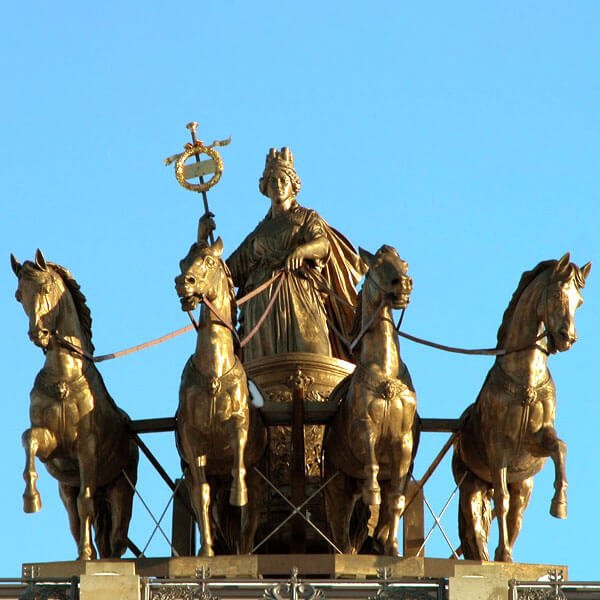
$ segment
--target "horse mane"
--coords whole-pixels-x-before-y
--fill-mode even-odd
[[[233,279],[231,272],[224,259],[220,258],[219,260],[221,264],[227,280],[228,291],[231,308],[231,316],[232,326],[235,327],[237,323],[237,302]]]
[[[82,329],[83,339],[82,341],[92,355],[94,351],[94,346],[92,342],[92,319],[85,295],[81,291],[78,283],[71,274],[69,270],[62,266],[55,263],[47,262],[49,267],[60,276],[66,288],[71,294]]]
[[[352,322],[350,330],[348,333],[350,340],[354,340],[360,332],[362,323],[363,294],[363,288],[357,293],[357,301]],[[360,341],[355,350],[360,347]]]
[[[512,318],[518,303],[526,288],[542,273],[554,267],[558,261],[554,259],[543,261],[529,271],[524,272],[521,277],[518,285],[504,313],[502,321],[497,334],[497,348],[502,348],[504,343],[508,328],[508,325]]]

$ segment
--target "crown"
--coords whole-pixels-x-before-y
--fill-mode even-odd
[[[281,167],[294,170],[294,158],[291,150],[287,147],[282,147],[280,151],[275,148],[271,148],[267,154],[265,166],[265,171],[269,170],[274,167]]]

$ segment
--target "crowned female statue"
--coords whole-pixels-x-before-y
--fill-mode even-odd
[[[347,359],[347,351],[334,332],[338,330],[347,335],[352,325],[357,296],[355,287],[365,271],[364,265],[351,244],[314,211],[299,205],[296,198],[301,186],[300,180],[295,170],[293,156],[288,147],[280,150],[271,149],[267,155],[265,168],[259,183],[260,192],[271,200],[271,205],[267,215],[244,240],[227,261],[240,297],[253,291],[282,270],[287,272],[270,311],[244,350],[244,361],[276,354],[294,352],[307,352]],[[242,305],[240,317],[242,336],[251,331],[263,316],[277,287],[276,281]]]

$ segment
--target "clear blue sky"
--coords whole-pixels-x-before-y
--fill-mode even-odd
[[[5,3],[0,25],[1,111],[0,175],[2,182],[1,286],[3,417],[0,513],[4,543],[0,547],[0,576],[19,575],[21,562],[74,559],[76,552],[55,485],[40,465],[40,484],[45,508],[37,515],[24,515],[21,507],[23,456],[19,437],[28,424],[28,392],[44,357],[27,339],[27,321],[13,294],[16,282],[8,263],[9,251],[24,261],[40,246],[48,259],[70,268],[90,301],[97,353],[113,352],[186,325],[172,285],[179,261],[193,240],[200,209],[199,197],[179,187],[161,159],[181,150],[188,138],[185,123],[197,119],[204,140],[233,136],[232,144],[221,151],[226,166],[222,181],[208,197],[227,251],[232,251],[268,208],[256,185],[269,146],[291,146],[303,185],[299,201],[319,212],[357,244],[374,251],[383,243],[394,245],[409,263],[416,288],[404,322],[406,331],[449,344],[471,347],[493,346],[499,321],[522,272],[569,249],[578,265],[592,259],[599,269],[599,206],[600,6],[593,2],[373,2],[103,2]],[[592,271],[577,320],[580,341],[566,354],[551,357],[550,365],[558,390],[557,430],[569,447],[569,519],[559,522],[548,515],[553,473],[550,463],[539,476],[515,552],[516,561],[569,564],[572,579],[599,579],[597,559],[590,551],[600,533],[596,518],[598,447],[599,273]],[[195,343],[191,334],[156,348],[100,366],[110,392],[133,418],[170,416],[175,412],[180,372]],[[401,349],[415,381],[422,417],[457,417],[475,398],[492,360],[445,354],[404,342]],[[139,489],[156,514],[161,512],[170,494],[143,461]],[[425,491],[436,510],[442,506],[454,486],[446,460]],[[145,436],[174,478],[180,470],[171,435]],[[152,521],[137,503],[130,537],[143,547],[152,529]],[[416,472],[421,475],[445,437],[425,434]],[[426,552],[434,557],[450,555],[438,532]],[[443,520],[456,545],[456,500]],[[155,557],[168,554],[167,545],[155,537],[147,552]]]

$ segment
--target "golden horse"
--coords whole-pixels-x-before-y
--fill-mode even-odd
[[[246,477],[246,466],[251,467],[260,460],[266,447],[266,430],[250,404],[247,377],[240,361],[234,350],[234,322],[236,306],[233,284],[229,270],[222,258],[223,245],[220,237],[212,246],[203,241],[193,245],[188,254],[180,263],[181,273],[174,281],[184,310],[192,310],[202,301],[198,326],[196,350],[187,362],[183,371],[180,388],[176,435],[179,452],[182,459],[192,505],[201,533],[201,556],[212,556],[214,552],[213,530],[218,527],[221,546],[215,546],[231,552],[249,553],[252,548],[262,501],[262,482],[252,469]],[[217,511],[210,511],[211,497],[219,505]],[[225,489],[230,489],[228,503],[222,498]],[[242,519],[236,532],[236,514]],[[242,511],[232,511],[231,507],[243,507]]]
[[[60,496],[67,510],[71,532],[78,545],[79,559],[87,560],[96,558],[96,551],[91,539],[93,524],[96,544],[100,558],[118,558],[125,552],[128,540],[127,533],[132,510],[133,488],[137,478],[138,449],[129,434],[129,417],[116,406],[91,358],[93,351],[90,311],[77,283],[65,268],[46,261],[38,249],[34,261],[21,264],[11,255],[12,268],[18,278],[17,299],[22,305],[29,319],[29,338],[46,353],[44,366],[37,376],[31,394],[30,414],[31,428],[24,432],[22,439],[26,453],[24,507],[25,512],[38,512],[41,507],[40,495],[36,487],[35,456],[45,463],[49,473],[59,481]]]
[[[400,356],[399,342],[392,315],[392,309],[406,308],[412,288],[412,280],[407,274],[408,266],[392,247],[383,245],[374,255],[360,248],[360,256],[369,268],[360,294],[355,330],[360,330],[360,350],[355,371],[334,390],[332,398],[341,398],[340,407],[326,434],[324,449],[327,478],[340,471],[325,489],[326,510],[334,543],[345,553],[357,553],[369,533],[381,544],[385,553],[394,556],[398,555],[398,537],[399,521],[404,509],[406,481],[411,469],[415,447],[416,397],[409,373]],[[365,507],[356,504],[361,496],[371,515],[367,525]]]
[[[492,496],[499,530],[499,542],[494,560],[512,562],[512,552],[533,487],[533,476],[540,471],[547,457],[551,457],[555,467],[554,495],[550,507],[551,516],[565,519],[567,512],[566,444],[558,438],[554,425],[556,400],[554,383],[547,367],[548,354],[569,350],[576,340],[575,311],[582,304],[581,290],[590,271],[591,262],[580,268],[571,262],[567,253],[559,260],[543,261],[530,271],[524,273],[507,309],[498,332],[498,347],[510,350],[507,354],[498,357],[488,374],[476,402],[465,411],[453,454],[453,469],[455,480],[460,484],[459,529],[465,559],[489,560],[487,544],[492,515],[491,504]]]

